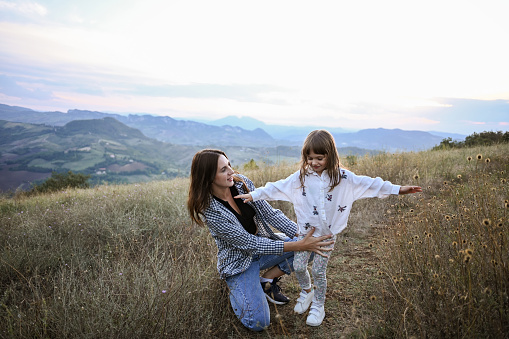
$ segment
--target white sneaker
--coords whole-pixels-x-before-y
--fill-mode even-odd
[[[312,326],[319,326],[322,322],[325,316],[324,306],[318,306],[312,305],[308,316],[306,322],[307,325]]]
[[[299,314],[306,312],[310,305],[314,296],[314,289],[313,289],[309,292],[305,292],[307,291],[302,290],[296,304],[294,308],[294,311]]]

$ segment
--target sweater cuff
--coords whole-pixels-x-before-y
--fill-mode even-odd
[[[284,241],[276,241],[276,246],[278,254],[281,255],[284,253]]]
[[[391,194],[398,195],[400,190],[401,185],[393,185],[392,189]]]
[[[256,189],[254,191],[248,192],[250,193],[253,200],[254,201],[260,200],[260,191],[257,192]]]

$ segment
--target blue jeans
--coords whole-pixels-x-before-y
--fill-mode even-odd
[[[255,255],[249,268],[245,271],[234,276],[226,278],[226,282],[229,288],[230,296],[230,302],[236,315],[245,327],[255,331],[262,331],[270,325],[270,313],[268,303],[260,282],[260,271],[271,268],[277,265],[281,270],[287,274],[293,273],[293,252],[285,252],[281,255]],[[296,239],[285,238],[285,241],[295,241]]]

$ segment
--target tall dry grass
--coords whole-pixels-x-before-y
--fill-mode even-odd
[[[393,182],[419,184],[426,190],[423,194],[401,197],[386,209],[387,226],[377,248],[382,268],[376,273],[380,276],[379,309],[380,329],[385,336],[406,337],[506,337],[509,332],[509,251],[508,204],[509,192],[507,181],[509,166],[509,154],[506,144],[494,147],[454,150],[443,152],[425,152],[378,156],[361,163],[359,170],[368,174],[379,173]]]
[[[254,337],[260,337],[243,329],[230,308],[225,284],[220,281],[216,269],[216,246],[206,229],[191,225],[185,207],[188,185],[187,178],[170,181],[121,186],[102,186],[85,190],[74,190],[26,198],[0,200],[0,337],[73,338]],[[356,305],[358,314],[369,314],[378,321],[356,325],[363,330],[353,335],[443,337],[497,337],[509,333],[508,270],[507,177],[509,158],[508,148],[501,145],[483,148],[417,153],[387,154],[349,160],[349,168],[358,174],[381,177],[399,184],[420,184],[426,192],[417,195],[396,197],[387,200],[371,199],[356,203],[346,232],[359,232],[372,226],[363,223],[366,218],[378,218],[377,226],[383,230],[373,245],[379,265],[373,276],[366,277],[373,295],[371,305]],[[278,318],[263,336],[302,335],[309,337],[326,337],[338,331],[325,324],[315,331],[289,324],[290,319]],[[291,164],[244,172],[259,186],[286,177],[298,168]],[[275,205],[294,218],[292,205],[278,201]],[[291,281],[288,291],[296,296],[297,288]],[[326,316],[336,321],[333,313]]]
[[[72,190],[50,195],[43,195],[28,199],[2,201],[0,246],[2,250],[0,269],[0,337],[45,337],[145,338],[193,336],[216,332],[224,334],[226,328],[215,326],[217,319],[230,319],[226,294],[217,277],[214,258],[215,246],[205,230],[191,226],[184,206],[187,196],[188,180],[179,179],[174,181],[124,186],[104,186],[86,190]]]

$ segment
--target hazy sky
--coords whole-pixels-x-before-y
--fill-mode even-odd
[[[191,0],[44,0],[24,1],[0,0],[0,103],[44,110],[80,109],[122,113],[148,113],[175,117],[217,119],[228,115],[249,116],[270,124],[307,125],[355,129],[375,127],[446,131],[469,134],[486,130],[509,130],[509,0],[431,0],[423,1],[401,0],[312,1],[260,0],[255,1]]]

